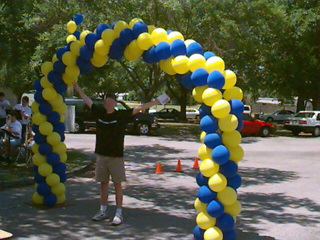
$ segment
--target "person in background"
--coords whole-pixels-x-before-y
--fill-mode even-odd
[[[21,104],[18,104],[13,107],[15,109],[21,111],[21,120],[19,120],[22,126],[22,142],[25,142],[26,135],[27,129],[27,127],[30,121],[30,119],[32,112],[31,108],[29,106],[29,98],[26,96],[25,95],[22,99]]]
[[[165,94],[160,95],[156,100],[141,105],[132,109],[126,110],[116,110],[115,108],[117,104],[116,95],[113,93],[104,94],[103,101],[104,108],[99,108],[82,90],[76,82],[73,86],[85,103],[91,110],[94,116],[96,116],[96,145],[95,152],[97,155],[97,160],[95,174],[95,180],[100,183],[100,211],[91,220],[99,221],[108,217],[107,212],[108,188],[110,175],[114,184],[116,203],[116,213],[110,225],[120,225],[123,221],[122,209],[123,197],[122,182],[126,180],[125,170],[123,157],[124,143],[125,127],[132,116],[159,103],[164,104],[169,101],[169,97]]]
[[[6,113],[6,109],[10,108],[10,102],[6,100],[5,99],[5,94],[2,92],[0,92],[0,126],[2,126],[6,124],[6,118],[7,114]]]

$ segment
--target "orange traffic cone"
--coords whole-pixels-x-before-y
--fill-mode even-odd
[[[180,158],[177,163],[176,169],[175,172],[185,172],[182,170]]]
[[[199,167],[198,158],[195,158],[194,161],[193,167],[191,168],[195,169],[199,169]]]
[[[164,174],[163,170],[162,169],[161,164],[162,163],[158,162],[157,161],[155,174]]]

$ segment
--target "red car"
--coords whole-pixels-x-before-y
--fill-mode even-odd
[[[244,114],[242,115],[243,123],[243,127],[241,131],[239,132],[243,135],[251,135],[258,134],[263,137],[266,137],[275,132],[275,127],[273,124],[258,120],[253,119],[250,115],[246,114]]]

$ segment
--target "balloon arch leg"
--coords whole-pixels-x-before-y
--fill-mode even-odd
[[[77,30],[83,19],[82,14],[75,14],[73,21],[67,22],[67,29],[70,34],[66,39],[67,44],[57,50],[50,61],[44,62],[41,67],[43,77],[34,83],[35,93],[35,101],[32,105],[33,115],[32,119],[35,143],[32,148],[34,153],[33,160],[35,171],[36,192],[32,195],[32,201],[36,204],[42,204],[48,206],[64,203],[66,199],[65,193],[66,169],[65,163],[67,159],[64,132],[64,115],[66,111],[63,94],[78,78],[82,74],[87,74],[95,67],[102,67],[109,58],[118,61],[124,57],[129,61],[134,61],[141,57],[148,64],[157,64],[166,74],[174,75],[179,82],[189,89],[193,89],[192,93],[195,100],[201,104],[200,110],[201,118],[200,125],[202,132],[200,138],[202,144],[198,151],[198,155],[201,160],[200,170],[196,177],[199,187],[194,206],[198,213],[196,217],[196,225],[193,231],[194,239],[236,239],[236,234],[234,228],[236,217],[241,211],[241,205],[237,198],[236,190],[241,184],[241,178],[238,174],[238,163],[243,157],[243,150],[239,145],[241,141],[240,131],[242,127],[241,115],[243,111],[242,90],[235,86],[237,80],[235,74],[230,70],[225,70],[225,65],[223,60],[210,51],[205,52],[200,44],[191,39],[185,40],[180,32],[167,30],[146,24],[140,19],[132,19],[129,24],[121,20],[111,26],[105,23],[98,25],[94,32]]]

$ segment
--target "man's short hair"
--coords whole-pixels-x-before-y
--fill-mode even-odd
[[[0,97],[4,97],[5,96],[4,92],[0,92]]]
[[[117,97],[115,93],[109,92],[104,94],[103,95],[103,99],[110,98],[111,98],[117,101]]]
[[[26,96],[25,95],[22,99],[22,101],[27,101],[25,102],[29,103],[29,98]]]

